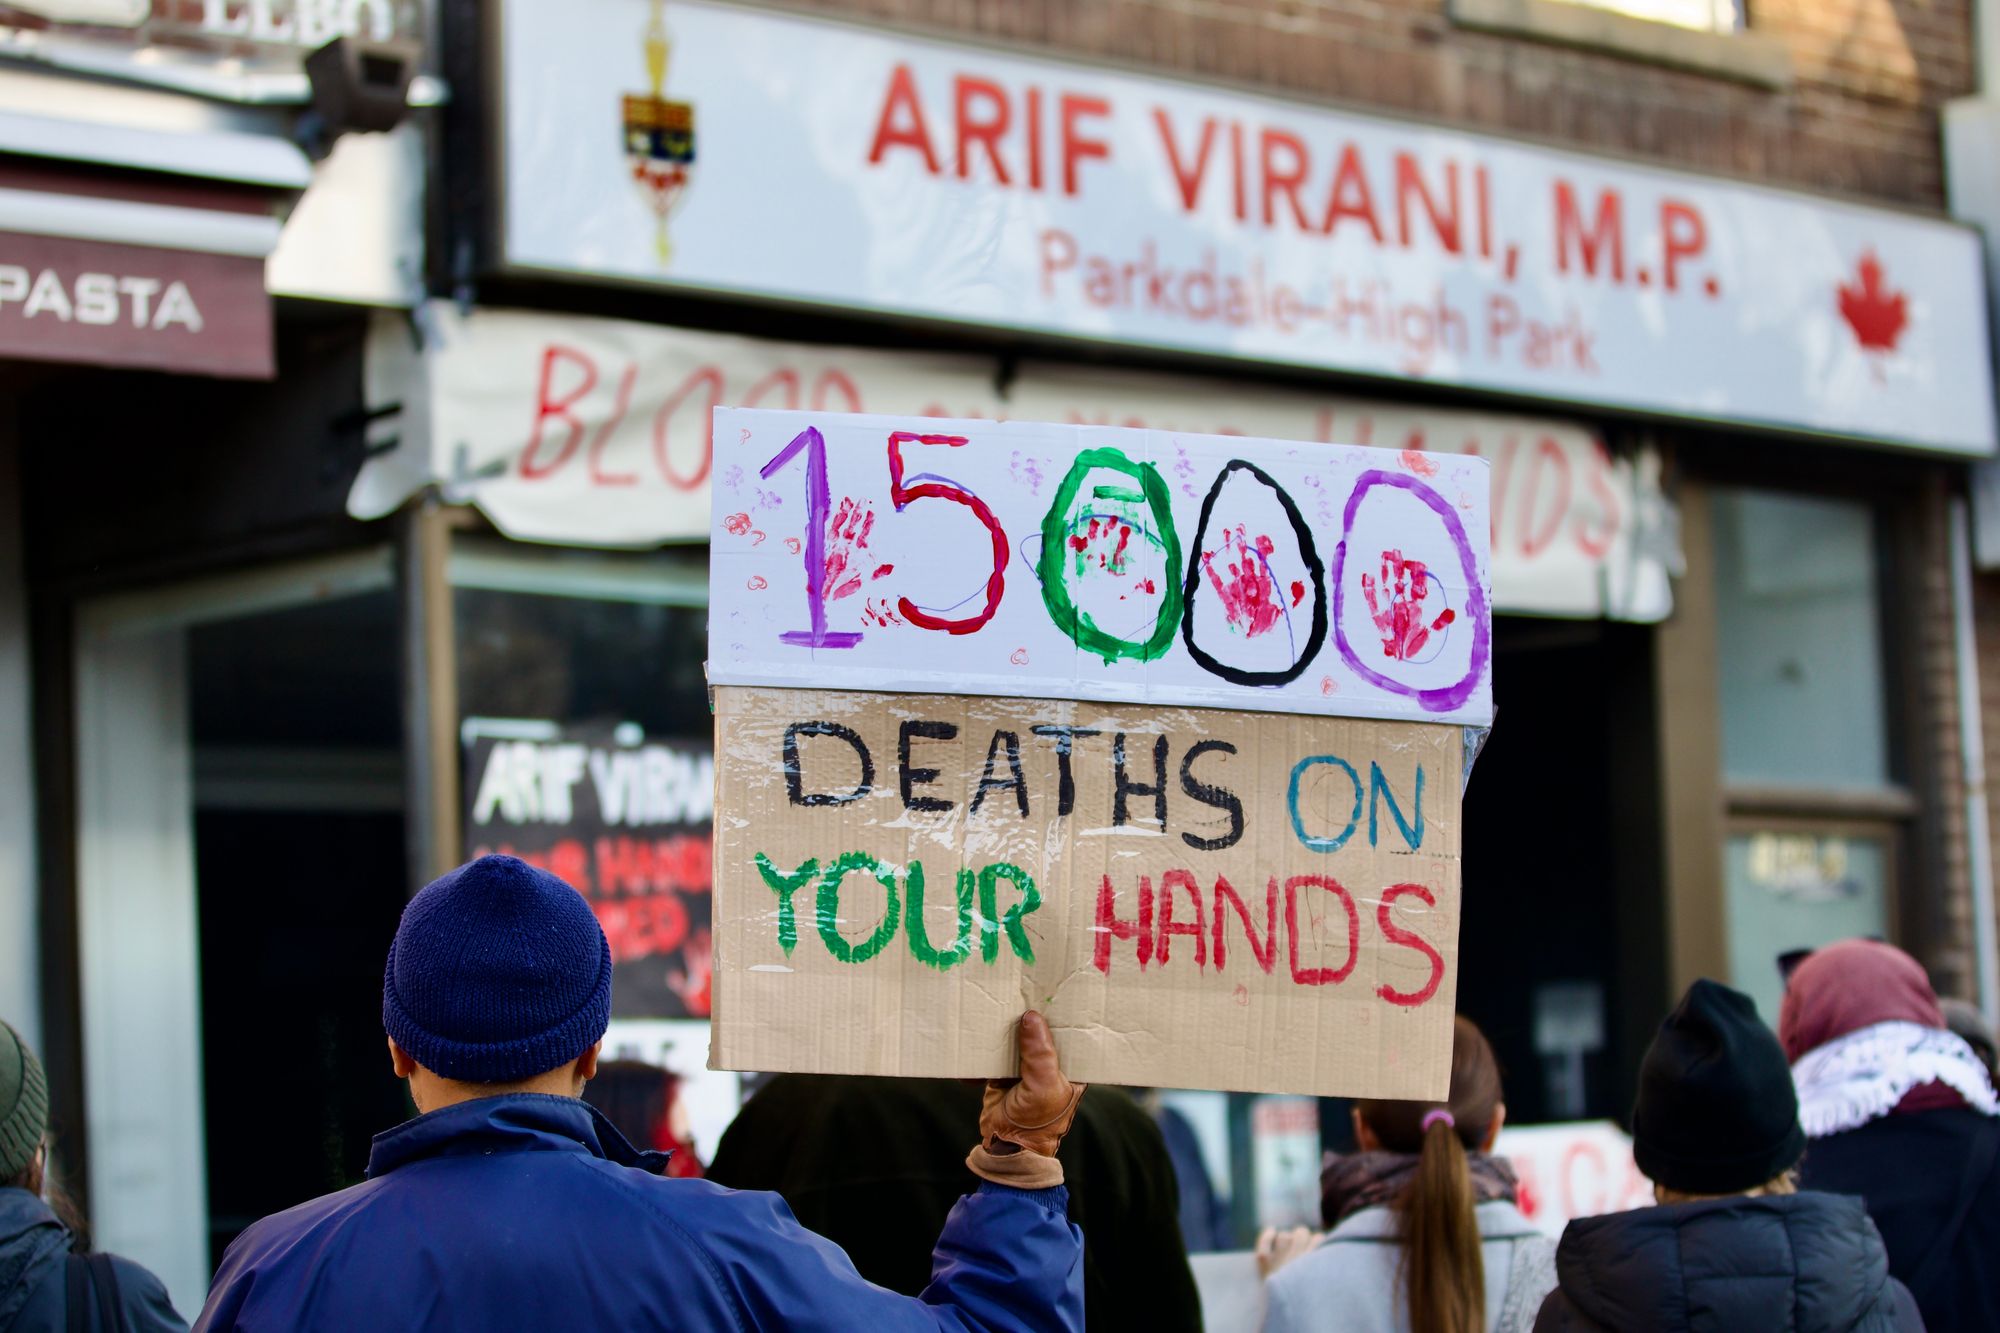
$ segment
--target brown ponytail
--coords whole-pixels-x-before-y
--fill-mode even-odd
[[[1469,1019],[1456,1018],[1450,1098],[1446,1104],[1372,1101],[1359,1103],[1361,1117],[1386,1150],[1418,1154],[1417,1171],[1394,1204],[1411,1333],[1483,1333],[1486,1323],[1484,1266],[1467,1152],[1480,1147],[1500,1104],[1499,1070],[1489,1044]]]

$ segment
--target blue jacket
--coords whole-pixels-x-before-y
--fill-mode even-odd
[[[67,1286],[65,1263],[73,1238],[44,1201],[24,1188],[0,1187],[0,1333],[61,1333],[67,1326]],[[112,1260],[126,1326],[133,1333],[181,1333],[187,1327],[173,1308],[163,1286],[153,1274],[136,1263],[114,1256]]]
[[[702,1181],[659,1177],[665,1154],[636,1152],[594,1107],[565,1097],[519,1094],[467,1102],[419,1117],[376,1137],[365,1182],[259,1221],[229,1246],[196,1329],[249,1331],[651,1329],[1081,1330],[1084,1323],[1080,1231],[1066,1221],[1067,1190],[1023,1191],[986,1183],[955,1206],[935,1247],[931,1285],[915,1299],[864,1282],[839,1247],[801,1228],[778,1195],[729,1191]]]

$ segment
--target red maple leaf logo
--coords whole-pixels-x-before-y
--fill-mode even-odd
[[[1863,350],[1885,354],[1894,350],[1901,334],[1908,324],[1907,294],[1885,286],[1883,267],[1873,250],[1862,253],[1857,267],[1858,285],[1842,282],[1838,288],[1839,309]]]

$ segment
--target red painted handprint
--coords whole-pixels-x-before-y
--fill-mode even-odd
[[[1203,569],[1223,605],[1226,623],[1247,637],[1257,637],[1278,625],[1286,607],[1267,561],[1276,548],[1271,538],[1263,534],[1251,540],[1241,524],[1228,534],[1220,551],[1202,553]],[[1291,602],[1295,607],[1304,595],[1303,583],[1293,582]],[[1222,573],[1216,567],[1216,555],[1224,556]]]
[[[1421,560],[1405,560],[1398,550],[1383,551],[1379,592],[1376,578],[1362,574],[1362,589],[1373,620],[1383,639],[1384,656],[1408,662],[1421,652],[1433,632],[1442,630],[1456,619],[1453,610],[1446,608],[1427,624],[1424,620],[1424,604],[1431,587],[1429,570]]]
[[[844,496],[827,530],[824,563],[823,598],[829,603],[859,592],[865,582],[889,573],[894,566],[878,564],[868,549],[868,540],[873,526],[874,514],[871,504]]]

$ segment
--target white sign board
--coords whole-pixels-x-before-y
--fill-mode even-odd
[[[718,684],[1068,698],[1486,725],[1492,720],[1488,462],[1478,458],[1119,428],[723,409],[715,413],[715,522],[711,534],[710,680]]]
[[[1634,1163],[1631,1138],[1610,1121],[1585,1121],[1504,1128],[1495,1146],[1495,1154],[1511,1161],[1517,1177],[1519,1207],[1526,1217],[1548,1236],[1559,1237],[1570,1220],[1650,1206],[1655,1202],[1651,1185]]]
[[[793,301],[1465,386],[1698,419],[1740,421],[1984,456],[1995,447],[1980,250],[1973,232],[1936,220],[1464,133],[790,15],[684,0],[601,0],[586,7],[504,2],[503,261],[512,268]]]
[[[370,456],[350,495],[350,513],[368,520],[392,511],[417,490],[432,484],[451,502],[475,504],[504,533],[519,540],[601,547],[647,547],[709,535],[712,466],[711,413],[715,406],[771,407],[1123,426],[1476,455],[1492,461],[1492,576],[1497,611],[1655,622],[1671,611],[1670,572],[1678,566],[1677,525],[1660,485],[1660,456],[1648,447],[1615,457],[1594,431],[1577,421],[1366,400],[1198,377],[1027,363],[1000,389],[997,360],[781,342],[580,316],[484,309],[461,314],[452,303],[435,301],[420,313],[432,341],[421,353],[402,319],[383,319],[370,338],[368,401],[395,410],[396,448]]]

